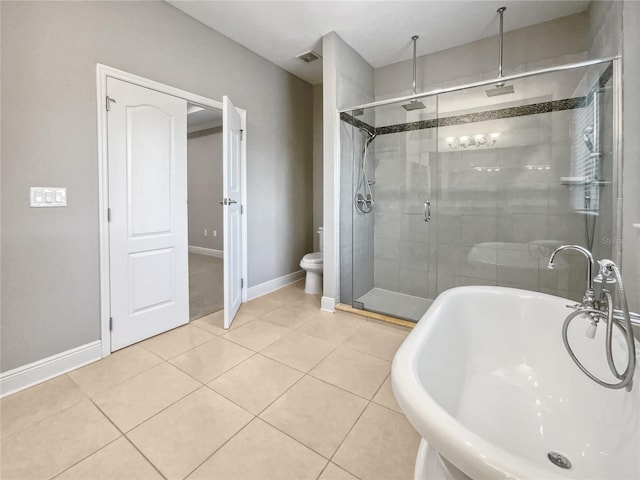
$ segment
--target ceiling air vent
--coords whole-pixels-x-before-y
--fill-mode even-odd
[[[320,58],[320,55],[313,51],[308,51],[300,54],[295,57],[300,59],[306,63],[310,63]]]

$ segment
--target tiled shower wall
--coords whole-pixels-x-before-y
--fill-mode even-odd
[[[375,287],[425,298],[433,298],[442,291],[455,286],[482,284],[530,289],[580,300],[584,290],[584,258],[578,255],[564,254],[558,258],[556,270],[550,271],[546,266],[550,253],[561,244],[587,245],[586,229],[594,238],[593,249],[603,257],[610,256],[611,249],[606,240],[610,234],[609,216],[587,216],[572,204],[572,198],[581,196],[580,186],[566,184],[566,177],[575,176],[575,121],[583,113],[576,109],[455,126],[380,135],[375,140],[375,186],[374,271]],[[449,136],[506,130],[495,146],[450,149],[444,139]],[[611,147],[603,137],[604,179],[611,179]],[[601,188],[600,211],[610,211],[611,185]],[[432,201],[432,222],[424,222],[423,207],[425,200]],[[364,236],[357,227],[354,236]]]
[[[438,221],[437,252],[438,278],[438,293],[454,286],[484,284],[529,289],[580,299],[584,290],[583,258],[575,255],[564,255],[558,259],[556,269],[551,271],[545,268],[550,254],[557,246],[568,243],[585,244],[585,214],[574,211],[570,204],[572,186],[562,184],[561,178],[572,175],[572,110],[509,119],[509,136],[516,141],[514,146],[507,135],[503,135],[495,146],[442,151],[439,156],[437,217]],[[494,131],[491,126],[473,125],[480,131]],[[449,136],[446,128],[442,128],[441,137]]]
[[[424,298],[433,298],[435,293],[435,258],[434,251],[435,232],[433,224],[424,221],[424,203],[428,201],[434,202],[431,186],[432,182],[431,173],[435,171],[437,130],[425,129],[416,131],[396,134],[379,135],[376,139],[375,176],[376,180],[375,191],[377,204],[375,212],[375,242],[374,257],[375,287]]]

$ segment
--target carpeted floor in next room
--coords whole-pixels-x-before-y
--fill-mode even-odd
[[[223,285],[223,259],[194,253],[189,253],[189,285],[190,307],[190,320],[194,320],[218,311],[223,309],[224,305],[223,296],[224,292]]]

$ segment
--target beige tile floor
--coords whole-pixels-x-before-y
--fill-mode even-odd
[[[259,479],[384,480],[412,478],[419,437],[402,414],[390,391],[390,361],[409,330],[342,313],[319,312],[319,297],[304,294],[301,282],[245,304],[230,331],[223,330],[221,311],[115,353],[105,359],[3,399],[0,404],[1,462],[0,479]]]

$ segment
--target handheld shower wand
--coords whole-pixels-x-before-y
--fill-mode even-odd
[[[362,213],[367,214],[371,212],[375,207],[375,201],[373,197],[373,193],[371,186],[376,182],[368,180],[367,169],[367,159],[368,147],[378,134],[369,132],[368,130],[362,129],[360,131],[364,131],[367,135],[363,142],[361,168],[359,172],[358,183],[356,190],[356,194],[354,198],[356,208]]]

